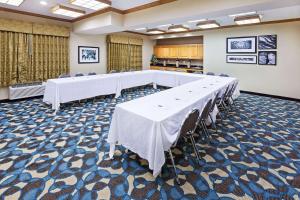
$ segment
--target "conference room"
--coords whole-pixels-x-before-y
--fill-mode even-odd
[[[0,0],[0,199],[222,199],[300,199],[300,68],[298,60],[300,53],[300,0],[231,0],[225,1],[209,0]]]

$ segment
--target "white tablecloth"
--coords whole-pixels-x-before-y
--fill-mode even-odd
[[[70,78],[54,79],[47,80],[43,102],[44,102],[52,105],[52,109],[58,110],[60,106],[60,103],[66,103],[72,101],[85,99],[103,95],[116,94],[116,98],[120,96],[123,89],[145,85],[153,83],[155,87],[157,85],[171,87],[175,87],[198,80],[199,80],[207,76],[199,74],[192,74],[179,72],[175,72],[154,70],[143,70],[145,71],[128,72],[112,74],[105,74],[92,76],[72,77]]]
[[[118,89],[119,79],[119,74],[106,74],[104,75],[87,76],[55,79],[51,79],[47,81],[46,86],[43,102],[47,103],[52,104],[52,109],[59,110],[60,103],[64,103],[72,101],[90,98],[101,95],[115,94]]]
[[[177,87],[117,105],[114,112],[108,136],[108,141],[110,144],[110,156],[112,159],[114,152],[116,142],[122,145],[134,152],[149,162],[149,168],[153,170],[154,177],[160,172],[161,168],[165,162],[165,158],[164,151],[168,150],[174,142],[180,129],[181,124],[187,115],[191,110],[196,108],[201,111],[208,100],[214,98],[216,94],[220,90],[224,92],[227,86],[237,81],[235,78],[228,78],[212,76],[198,75],[191,75],[175,72],[171,72],[176,80],[172,80],[172,74],[168,73],[156,72],[155,78],[156,83],[169,86],[180,85],[181,81],[186,82],[190,82]]]

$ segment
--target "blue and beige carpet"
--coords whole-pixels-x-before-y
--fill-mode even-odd
[[[163,169],[161,176],[154,179],[146,161],[140,158],[135,154],[118,145],[114,160],[108,160],[109,145],[106,141],[111,117],[116,104],[163,90],[163,87],[156,90],[150,87],[144,87],[133,90],[128,90],[117,100],[108,96],[84,102],[63,105],[61,111],[54,115],[48,106],[43,103],[41,98],[31,99],[4,103],[0,103],[0,199],[97,199],[243,199],[300,199],[300,103],[246,94],[242,94],[236,102],[237,108],[226,116],[222,123],[218,121],[218,133],[211,129],[212,137],[210,142],[199,141],[198,146],[202,156],[201,166],[197,163],[190,144],[184,143],[174,150],[175,160],[181,182],[180,186],[174,183],[174,172],[169,159]]]

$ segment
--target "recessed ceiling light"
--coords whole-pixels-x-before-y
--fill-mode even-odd
[[[143,30],[146,30],[146,28],[138,28],[134,30],[140,31]]]
[[[235,17],[249,15],[253,15],[257,13],[256,11],[253,11],[249,12],[240,13],[229,15],[229,17]]]
[[[46,4],[47,6],[47,2],[45,1],[40,1],[40,4],[45,6]]]
[[[87,8],[94,10],[98,10],[106,8],[111,6],[111,1],[105,0],[70,0],[70,2],[71,4]]]
[[[74,18],[81,16],[85,14],[85,11],[77,9],[72,8],[65,6],[62,5],[58,5],[52,8],[52,13],[60,15],[62,15]]]
[[[255,15],[241,16],[237,17],[234,19],[235,23],[239,25],[252,24],[259,23],[261,22],[261,18],[260,15],[257,14]]]
[[[162,27],[171,26],[173,24],[162,24],[164,25],[160,25],[157,27]]]
[[[0,3],[2,3],[15,6],[20,6],[20,4],[22,4],[24,0],[0,0]]]
[[[205,21],[197,23],[197,24],[196,26],[202,29],[206,29],[215,28],[221,27],[219,26],[221,25],[214,20],[209,20]]]
[[[187,22],[189,23],[196,23],[204,21],[207,21],[207,19],[201,19],[197,20],[191,20]]]
[[[166,31],[155,28],[152,28],[154,29],[149,29],[148,28],[147,33],[152,34],[159,34],[166,33],[164,32]]]
[[[182,32],[190,30],[189,29],[189,28],[182,25],[173,25],[169,27],[168,30],[172,32]]]

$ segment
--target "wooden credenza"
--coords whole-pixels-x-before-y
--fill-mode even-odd
[[[188,59],[203,60],[203,45],[201,44],[189,44],[185,45],[159,45],[154,47],[154,53],[157,58],[176,59]]]

